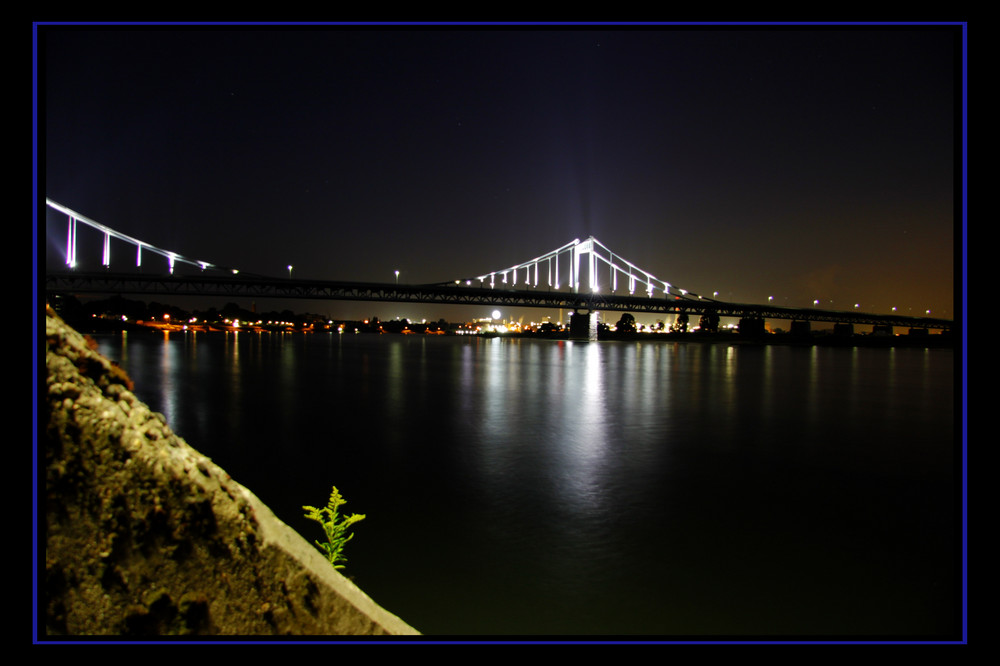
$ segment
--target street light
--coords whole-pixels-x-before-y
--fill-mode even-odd
[[[395,282],[397,286],[398,284],[398,279],[400,271],[398,270],[396,270],[394,271],[395,275]]]
[[[288,265],[287,267],[289,274],[289,279],[291,279],[293,266],[292,265]]]

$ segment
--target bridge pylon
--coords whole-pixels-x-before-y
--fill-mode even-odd
[[[575,340],[598,341],[598,332],[599,312],[585,308],[579,307],[574,309],[570,316],[570,327],[569,336],[571,340]]]

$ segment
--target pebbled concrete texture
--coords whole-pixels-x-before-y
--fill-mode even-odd
[[[45,339],[45,383],[39,394],[38,465],[44,469],[45,491],[39,495],[39,522],[44,515],[44,573],[39,573],[37,596],[45,636],[113,635],[118,636],[413,636],[420,632],[380,606],[331,566],[314,546],[277,518],[253,493],[171,431],[165,420],[135,397],[129,377],[47,307]]]

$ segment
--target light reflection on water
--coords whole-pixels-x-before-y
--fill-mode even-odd
[[[369,515],[356,529],[347,570],[374,599],[426,633],[792,634],[922,633],[939,630],[950,616],[950,550],[940,536],[952,527],[952,352],[943,350],[838,348],[451,338],[407,336],[241,334],[101,337],[101,350],[128,370],[142,399],[166,416],[177,433],[214,459],[311,541],[300,507],[322,501],[333,483],[348,497],[348,509]]]

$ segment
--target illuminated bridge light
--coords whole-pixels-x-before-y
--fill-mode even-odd
[[[76,219],[70,214],[67,236],[67,240],[66,263],[70,268],[74,268],[76,264],[75,254],[76,236]]]
[[[122,233],[95,221],[89,219],[58,203],[46,198],[46,205],[67,215],[69,222],[67,237],[66,265],[71,268],[76,266],[76,250],[77,222],[82,222],[88,226],[97,230],[104,234],[102,262],[105,267],[110,267],[110,242],[112,237],[126,242],[136,246],[136,266],[141,267],[143,248],[150,250],[157,254],[168,257],[172,274],[174,262],[179,261],[194,265],[199,265],[203,269],[218,268],[209,262],[191,260],[173,252],[169,252]]]

